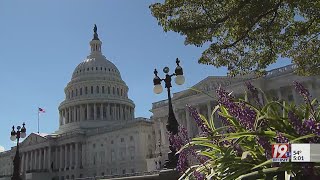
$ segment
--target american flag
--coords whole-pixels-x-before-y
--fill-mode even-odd
[[[38,108],[38,112],[41,113],[45,113],[45,110],[42,108]]]

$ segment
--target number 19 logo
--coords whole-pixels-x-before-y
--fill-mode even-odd
[[[275,162],[289,162],[289,144],[272,144],[272,161]]]

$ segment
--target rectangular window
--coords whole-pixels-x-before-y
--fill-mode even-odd
[[[89,88],[85,87],[85,94],[88,94],[88,89]]]
[[[93,94],[93,86],[91,86],[91,94]]]
[[[80,95],[82,95],[82,88],[80,88]]]

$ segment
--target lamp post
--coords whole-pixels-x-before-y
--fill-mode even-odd
[[[13,175],[11,179],[12,180],[21,180],[20,173],[20,164],[19,147],[19,139],[21,138],[25,138],[26,136],[26,132],[25,123],[21,124],[23,125],[22,128],[19,126],[17,126],[17,131],[15,131],[14,126],[12,128],[11,135],[10,139],[13,141],[17,140],[17,144],[16,153],[13,162],[14,167],[13,171]]]
[[[166,126],[167,130],[173,135],[177,134],[178,132],[178,127],[179,125],[176,119],[174,114],[172,105],[170,89],[172,86],[171,82],[172,78],[172,76],[176,76],[175,80],[176,84],[180,85],[184,84],[185,80],[184,76],[183,75],[183,70],[181,66],[179,65],[180,61],[177,57],[176,62],[177,66],[174,73],[170,75],[169,73],[169,69],[170,68],[166,67],[162,71],[166,74],[164,79],[159,78],[158,73],[156,69],[154,70],[154,74],[155,76],[153,80],[154,86],[154,93],[159,94],[163,91],[163,89],[161,85],[161,81],[165,81],[165,88],[167,88],[168,96],[168,104],[169,108],[168,119]],[[172,142],[168,142],[170,143],[169,147],[170,151],[168,154],[168,159],[165,164],[164,167],[170,169],[172,169],[176,167],[178,158],[178,155],[176,155],[176,151],[173,147],[173,146]]]

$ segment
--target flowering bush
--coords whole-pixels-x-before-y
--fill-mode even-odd
[[[276,143],[320,143],[320,107],[315,98],[312,102],[310,94],[299,82],[294,82],[296,90],[303,98],[305,103],[299,106],[282,101],[269,101],[265,94],[247,82],[246,85],[249,91],[243,99],[237,99],[230,93],[221,88],[217,89],[218,101],[219,104],[214,108],[209,119],[201,115],[193,107],[188,106],[191,115],[201,129],[202,133],[201,136],[189,140],[185,128],[181,127],[179,133],[174,136],[169,136],[174,145],[180,155],[177,169],[185,174],[181,175],[187,179],[221,179],[230,180],[252,176],[259,178],[265,178],[270,175],[285,171],[289,172],[297,176],[302,175],[314,175],[318,174],[318,167],[319,163],[273,163],[271,159],[271,144]],[[223,127],[215,127],[213,118],[216,113],[223,124]],[[190,156],[197,160],[196,166],[190,166]],[[262,93],[262,99],[257,95]]]

